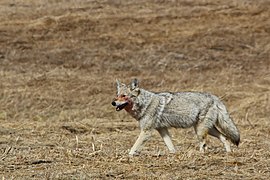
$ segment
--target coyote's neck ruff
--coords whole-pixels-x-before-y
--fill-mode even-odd
[[[140,147],[150,135],[152,130],[155,129],[159,131],[170,151],[174,152],[175,150],[172,144],[167,128],[171,127],[182,128],[194,127],[200,142],[200,150],[202,151],[206,148],[205,139],[207,133],[220,139],[224,144],[226,151],[231,151],[230,146],[226,139],[227,138],[237,145],[239,144],[240,138],[239,132],[233,122],[230,118],[225,106],[217,97],[208,93],[192,92],[183,92],[173,93],[167,92],[159,93],[155,93],[142,89],[138,87],[138,82],[136,79],[128,86],[117,81],[117,96],[111,104],[116,107],[117,112],[124,109],[139,122],[141,130],[141,134],[131,150],[130,155],[138,152]]]

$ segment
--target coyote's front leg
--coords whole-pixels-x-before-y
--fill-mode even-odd
[[[173,144],[171,140],[171,137],[169,132],[167,128],[159,128],[161,129],[157,129],[159,133],[163,139],[167,147],[168,148],[170,153],[175,153],[176,151]]]
[[[152,130],[141,130],[140,134],[138,138],[135,143],[131,149],[129,153],[129,155],[135,155],[139,153],[141,149],[140,149],[145,142],[151,137]]]

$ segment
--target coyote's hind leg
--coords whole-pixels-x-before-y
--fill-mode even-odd
[[[200,152],[205,152],[207,150],[206,139],[208,133],[208,129],[203,126],[202,124],[199,124],[194,127],[199,143],[199,148]]]
[[[213,128],[212,127],[209,131],[209,135],[213,136],[219,139],[224,145],[226,152],[231,152],[230,144],[229,143],[224,135],[218,131],[218,130],[214,125]]]

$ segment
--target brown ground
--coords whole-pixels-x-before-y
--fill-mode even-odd
[[[54,0],[0,0],[0,179],[109,179],[113,178],[138,179],[265,179],[270,176],[270,22],[270,3],[266,0],[250,1],[246,0],[227,0],[223,1],[211,0],[198,1],[194,0],[166,1],[128,1],[120,0],[112,1],[80,0],[76,1]],[[172,129],[173,141],[178,151],[175,155],[169,154],[162,140],[157,133],[146,145],[141,155],[130,159],[127,154],[136,139],[139,132],[136,122],[125,112],[116,112],[110,103],[115,94],[115,78],[128,82],[134,77],[138,77],[143,88],[155,91],[182,91],[191,90],[212,92],[223,99],[240,130],[242,139],[239,148],[233,146],[233,153],[226,154],[221,143],[210,137],[209,151],[204,154],[199,153],[197,141],[192,129]]]

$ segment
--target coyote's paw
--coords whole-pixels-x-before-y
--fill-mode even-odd
[[[170,154],[175,154],[176,152],[176,150],[174,149],[170,150],[169,151]]]
[[[139,152],[134,151],[136,152],[134,152],[130,151],[129,154],[130,157],[137,156],[139,155]]]
[[[205,143],[201,143],[200,146],[200,150],[199,148],[200,153],[205,153],[208,149],[207,145]]]

